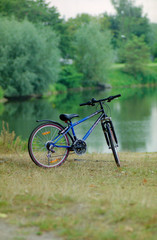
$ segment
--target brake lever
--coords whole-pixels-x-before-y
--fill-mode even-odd
[[[110,96],[107,101],[107,102],[111,102],[114,98],[113,96]]]
[[[95,106],[95,102],[96,100],[97,99],[93,98],[91,100],[91,105],[94,106]]]

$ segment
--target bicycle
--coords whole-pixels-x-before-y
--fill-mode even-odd
[[[32,132],[29,138],[28,143],[28,148],[29,154],[33,162],[40,167],[49,168],[60,166],[67,158],[70,151],[72,151],[79,155],[85,154],[87,147],[86,140],[101,120],[102,131],[103,130],[108,147],[111,149],[117,166],[120,167],[120,162],[117,150],[118,142],[114,128],[111,118],[106,114],[103,106],[104,102],[111,102],[112,100],[121,96],[121,94],[117,94],[119,95],[110,96],[107,98],[97,100],[93,98],[89,101],[85,103],[80,104],[80,106],[84,106],[88,105],[91,106],[95,106],[95,104],[100,104],[100,109],[88,116],[72,124],[72,118],[80,117],[78,114],[61,114],[60,117],[61,120],[67,123],[66,127],[57,122],[50,120],[37,120],[37,122],[44,122],[36,127]],[[78,139],[75,133],[74,127],[89,119],[93,117],[98,114],[101,114],[90,128],[82,139]]]

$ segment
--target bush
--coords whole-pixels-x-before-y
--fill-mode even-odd
[[[26,150],[27,144],[26,142],[22,142],[20,138],[21,137],[16,137],[14,130],[13,132],[11,132],[9,131],[9,127],[7,123],[3,122],[2,125],[2,129],[0,135],[0,147],[1,151],[9,152],[9,151],[13,152],[12,151],[16,152],[24,150]]]
[[[1,86],[0,87],[0,99],[2,99],[4,95],[4,92]]]
[[[136,73],[136,76],[132,76],[134,75],[128,73],[123,70],[123,68],[117,69],[112,69],[112,70],[109,75],[109,82],[112,86],[113,87],[131,86],[135,85],[144,84],[155,84],[157,83],[157,79],[156,68],[154,67],[147,67],[143,73],[140,72]]]
[[[130,40],[127,42],[125,49],[125,62],[126,62],[125,66],[125,70],[126,72],[135,76],[140,73],[144,73],[144,72],[146,69],[146,67],[150,59],[150,55],[148,46],[147,45],[144,41],[144,39],[143,37],[139,37],[135,36]]]
[[[64,85],[68,88],[77,88],[81,86],[82,78],[83,78],[83,74],[77,72],[77,71],[74,65],[64,65],[62,68],[62,70],[60,74],[60,78],[59,82]]]
[[[36,27],[31,23],[26,20],[19,22],[14,19],[8,20],[7,18],[1,17],[0,20],[1,21],[0,28],[0,84],[5,91],[5,96],[24,96],[34,94],[40,94],[47,89],[50,83],[58,80],[58,74],[60,70],[59,59],[60,58],[59,51],[57,46],[58,42],[58,39],[53,31],[48,28],[44,28],[40,26]]]
[[[75,43],[76,53],[75,61],[76,61],[77,70],[83,74],[84,79],[83,84],[84,86],[89,85],[91,85],[99,83],[105,83],[107,76],[108,71],[111,65],[113,54],[111,44],[111,36],[109,31],[102,32],[100,28],[100,25],[93,22],[88,23],[90,24],[85,24],[83,25],[77,30]]]
[[[52,93],[64,92],[68,91],[67,90],[66,86],[60,83],[56,83],[52,85],[51,84],[49,88]]]

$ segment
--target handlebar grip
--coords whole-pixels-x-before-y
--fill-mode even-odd
[[[111,102],[114,98],[117,98],[121,96],[121,94],[117,94],[119,95],[116,95],[108,97],[108,98],[107,102]]]
[[[87,103],[83,103],[78,106],[85,106],[86,104]]]
[[[80,104],[80,106],[91,105],[91,106],[95,106],[95,103],[99,103],[104,101],[111,102],[112,100],[121,96],[121,94],[116,94],[118,95],[111,96],[107,98],[103,99],[97,100],[93,98],[91,99],[92,100],[85,103]]]
[[[115,95],[114,98],[121,97],[121,94],[117,94],[119,95]]]
[[[88,102],[80,104],[80,106],[91,105],[91,101]]]

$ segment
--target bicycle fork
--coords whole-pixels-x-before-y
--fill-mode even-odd
[[[111,118],[107,117],[108,119],[104,121],[102,119],[101,123],[104,134],[107,144],[110,150],[110,148],[111,148],[109,139],[108,135],[107,124],[108,126],[111,130],[111,134],[112,134],[116,144],[116,147],[118,147],[118,142],[114,128],[113,124],[111,120]]]

